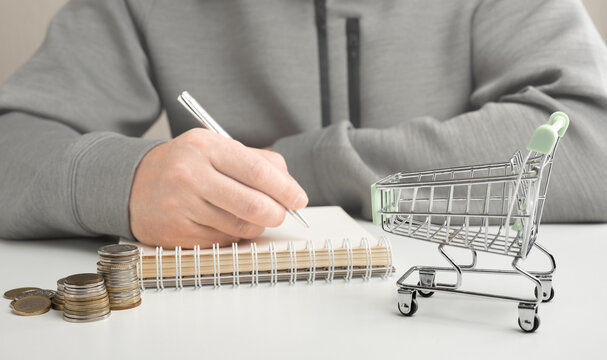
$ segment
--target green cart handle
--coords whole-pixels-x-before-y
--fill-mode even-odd
[[[555,112],[550,117],[548,123],[539,126],[534,132],[527,146],[528,150],[544,154],[549,154],[553,151],[559,137],[563,137],[569,126],[570,121],[567,115],[562,112]]]
[[[381,206],[381,195],[380,191],[376,188],[376,184],[372,184],[371,187],[371,198],[372,212],[372,216],[373,224],[376,225],[380,225],[381,221],[381,216],[379,213]]]

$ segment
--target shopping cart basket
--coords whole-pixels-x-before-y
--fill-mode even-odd
[[[437,292],[457,293],[518,302],[519,325],[524,332],[534,332],[539,326],[538,307],[541,302],[548,302],[553,298],[552,275],[556,267],[554,257],[543,247],[536,242],[554,156],[559,140],[565,133],[569,124],[568,116],[560,111],[551,115],[549,121],[536,129],[527,147],[528,153],[524,158],[519,150],[508,162],[430,170],[407,173],[396,173],[381,180],[371,186],[374,224],[381,224],[384,231],[412,238],[438,243],[438,250],[449,263],[451,267],[413,266],[397,281],[398,291],[398,309],[404,316],[412,316],[417,310],[417,293],[426,298]],[[467,272],[498,275],[512,274],[521,276],[531,281],[535,289],[535,297],[523,298],[494,293],[466,291],[461,289],[463,273]],[[513,257],[511,269],[481,269],[476,267],[478,251]],[[534,247],[547,257],[551,265],[547,271],[527,271],[519,265]],[[445,251],[447,246],[469,249],[473,260],[468,264],[459,264]],[[456,273],[455,283],[440,283],[435,280],[438,272]],[[415,273],[419,275],[417,284],[404,282]]]

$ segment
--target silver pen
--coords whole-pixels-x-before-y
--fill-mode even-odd
[[[210,130],[223,136],[231,139],[232,138],[204,109],[187,91],[183,91],[177,98],[180,103],[205,127]],[[309,228],[309,224],[297,210],[286,209],[288,212],[303,225]]]

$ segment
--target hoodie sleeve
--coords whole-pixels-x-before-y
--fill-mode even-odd
[[[131,10],[123,0],[73,0],[61,9],[50,25],[45,41],[37,52],[0,90],[0,238],[43,238],[73,236],[94,236],[104,234],[132,237],[129,225],[128,203],[133,174],[140,160],[158,141],[138,139],[159,115],[161,105],[151,79],[148,61]]]
[[[429,117],[409,118],[388,129],[354,128],[346,121],[328,127],[280,139],[274,146],[274,150],[284,154],[290,171],[308,192],[311,204],[337,204],[371,217],[369,185],[394,172],[508,160],[514,150],[524,147],[536,127],[546,122],[551,112],[564,110],[571,118],[571,126],[559,147],[544,213],[544,221],[607,221],[607,188],[603,185],[607,176],[607,143],[604,139],[607,128],[607,50],[580,1],[539,1],[483,1],[472,18],[472,64],[458,64],[462,66],[472,66],[474,89],[470,96],[472,110],[444,121]]]

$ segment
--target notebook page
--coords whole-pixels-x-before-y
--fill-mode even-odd
[[[376,240],[339,206],[323,206],[319,207],[308,207],[299,211],[311,226],[306,228],[291,216],[287,215],[282,225],[276,228],[267,228],[261,236],[252,240],[241,240],[238,244],[238,250],[243,253],[250,252],[252,242],[256,242],[258,251],[267,251],[270,243],[274,242],[279,251],[286,249],[288,243],[292,241],[297,249],[305,248],[307,240],[311,240],[317,249],[324,248],[326,239],[331,239],[335,248],[341,247],[343,239],[348,238],[351,243],[352,247],[358,247],[362,238],[366,238],[372,246],[376,244]],[[147,246],[135,241],[121,239],[119,243],[127,243],[143,248],[144,256],[155,256],[155,247]],[[220,248],[220,253],[231,253],[233,248],[229,247]],[[212,253],[211,249],[200,250],[200,254]],[[163,249],[165,254],[175,250],[173,249]],[[183,253],[190,252],[184,249]]]

